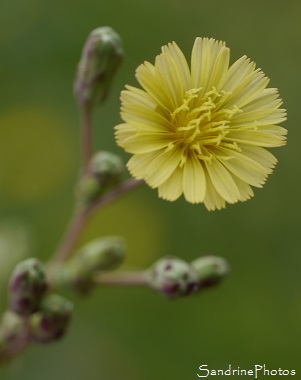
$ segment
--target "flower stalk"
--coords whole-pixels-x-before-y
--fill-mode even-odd
[[[87,107],[83,107],[81,110],[81,139],[80,139],[82,147],[81,146],[82,152],[82,173],[86,173],[88,170],[88,166],[91,158],[92,152],[92,140],[91,119],[91,110]]]

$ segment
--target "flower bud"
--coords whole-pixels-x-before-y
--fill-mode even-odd
[[[9,302],[11,310],[22,316],[26,316],[31,314],[39,309],[40,303],[47,289],[47,285],[44,267],[38,259],[31,258],[19,263],[15,268],[11,276],[9,284]]]
[[[125,170],[125,167],[121,158],[117,155],[110,152],[104,151],[100,151],[93,156],[89,168],[92,174],[97,178],[99,182],[101,187],[105,189],[109,188],[118,184],[121,180]]]
[[[40,343],[46,343],[57,340],[63,336],[69,324],[72,315],[73,307],[72,303],[64,298],[60,296],[55,294],[51,294],[43,300],[41,306],[41,310],[30,317],[29,322],[30,335],[33,342]]]
[[[98,179],[93,175],[89,173],[81,177],[80,179],[76,190],[77,192],[78,204],[80,210],[81,207],[85,208],[95,201],[101,194],[101,188]]]
[[[125,169],[125,167],[120,157],[110,152],[102,151],[97,153],[93,156],[89,165],[88,172],[80,180],[77,191],[80,203],[85,206],[88,205],[99,197],[104,193],[121,182]]]
[[[188,263],[176,257],[167,257],[161,259],[152,266],[149,271],[149,286],[170,298],[174,298],[180,296],[185,296],[190,294],[198,288],[198,283],[197,274],[193,267]]]
[[[201,288],[209,287],[217,284],[229,273],[230,269],[228,264],[224,258],[213,256],[208,256],[206,257],[201,257],[191,262],[191,264],[197,273],[199,285],[200,289]]]
[[[107,95],[114,75],[122,60],[123,56],[123,50],[121,40],[119,36],[114,30],[109,27],[101,27],[92,31],[88,37],[84,46],[81,58],[78,67],[74,90],[79,106],[89,108],[103,102]]]
[[[77,252],[72,259],[60,268],[58,270],[55,275],[53,281],[62,285],[70,286],[83,293],[85,293],[91,289],[94,285],[93,279],[95,274],[100,271],[105,271],[117,268],[123,261],[125,253],[125,249],[124,240],[118,237],[107,237],[94,240],[86,245]]]
[[[7,310],[3,315],[1,320],[0,333],[0,340],[1,342],[4,347],[6,342],[14,341],[17,337],[19,337],[23,330],[23,323],[22,319],[23,318],[11,311]]]
[[[122,262],[124,258],[125,252],[125,247],[124,240],[119,237],[107,237],[93,240],[80,249],[77,254],[75,258],[82,266],[82,272],[93,273],[104,270],[111,270],[117,268]]]

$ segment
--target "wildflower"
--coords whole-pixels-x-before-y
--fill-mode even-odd
[[[226,202],[231,204],[248,199],[254,195],[251,186],[262,187],[277,162],[276,158],[265,148],[284,146],[286,130],[276,125],[287,119],[285,110],[279,108],[282,103],[276,88],[267,88],[269,80],[261,70],[245,55],[229,66],[230,51],[223,42],[205,38],[197,38],[192,49],[190,69],[182,52],[175,42],[163,47],[161,54],[156,57],[155,64],[145,62],[136,70],[136,77],[143,89],[127,86],[121,95],[121,116],[124,123],[115,127],[117,144],[133,155],[127,165],[130,172],[136,179],[143,179],[151,188],[158,188],[159,197],[173,202],[183,194],[186,200],[191,203],[203,203],[210,210],[225,208]]]

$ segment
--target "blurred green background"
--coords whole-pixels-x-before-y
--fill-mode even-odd
[[[196,379],[198,366],[206,363],[213,369],[226,368],[229,363],[248,369],[263,362],[271,369],[296,369],[300,374],[301,318],[300,191],[301,136],[300,121],[301,56],[300,27],[301,2],[294,0],[254,1],[151,0],[68,1],[64,0],[1,0],[0,27],[0,82],[0,308],[5,309],[7,276],[15,262],[27,255],[48,259],[55,248],[71,214],[74,186],[78,174],[79,156],[79,116],[72,94],[72,84],[76,67],[84,41],[92,28],[107,25],[112,27],[122,36],[126,56],[105,106],[93,115],[94,149],[110,149],[128,158],[114,143],[113,128],[119,121],[119,93],[126,83],[136,85],[134,70],[144,59],[153,62],[162,45],[175,40],[188,57],[195,37],[206,36],[224,40],[231,49],[232,62],[245,54],[252,58],[271,79],[270,86],[278,87],[288,113],[288,120],[284,125],[289,129],[288,146],[273,152],[280,161],[263,189],[255,190],[255,197],[247,202],[229,206],[223,211],[209,212],[201,205],[189,205],[183,199],[172,204],[158,199],[156,191],[144,187],[126,196],[94,217],[80,237],[80,243],[105,234],[120,234],[126,238],[128,249],[127,266],[145,267],[164,254],[173,254],[189,260],[201,255],[213,254],[225,257],[232,266],[231,276],[220,286],[198,296],[171,302],[146,289],[97,289],[87,300],[71,296],[75,303],[74,317],[67,336],[55,345],[30,347],[8,367],[0,370],[0,380],[37,380],[68,379],[111,380]]]

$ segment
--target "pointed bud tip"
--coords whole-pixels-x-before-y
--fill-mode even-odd
[[[196,270],[201,288],[207,287],[215,285],[221,281],[225,277],[230,273],[230,267],[228,263],[224,258],[215,256],[207,256],[205,257],[201,257],[190,263],[194,268]]]
[[[107,95],[114,75],[122,60],[123,54],[122,42],[118,34],[111,27],[101,27],[92,31],[88,37],[84,46],[78,69],[74,87],[74,92],[80,107],[90,107],[99,104],[101,104]]]

